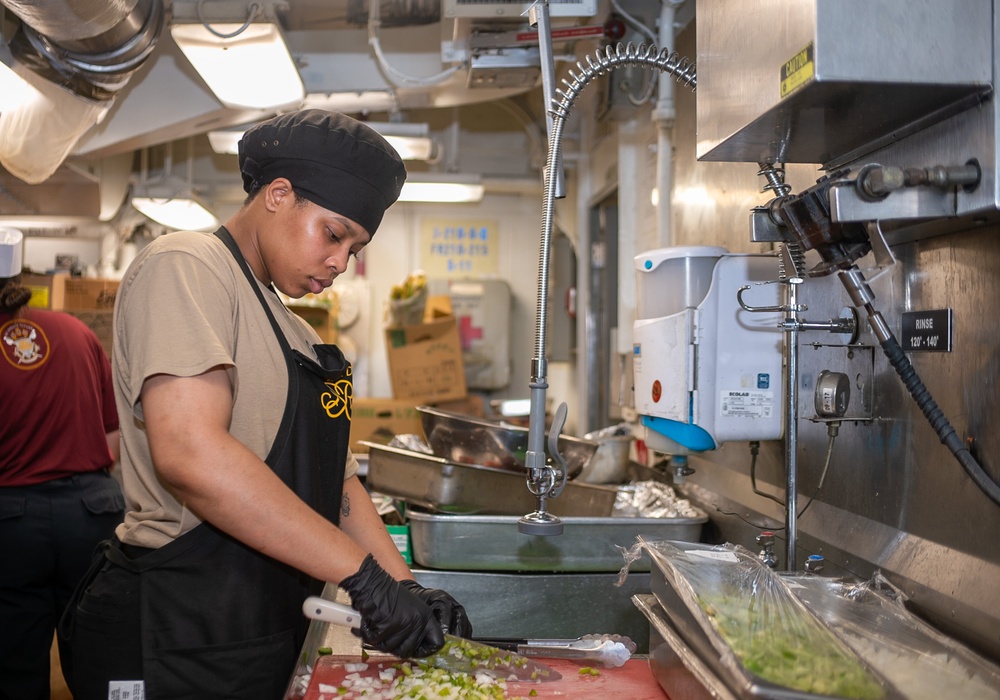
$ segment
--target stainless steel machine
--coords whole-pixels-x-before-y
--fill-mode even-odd
[[[565,469],[544,462],[542,419],[546,385],[545,339],[548,254],[553,197],[559,196],[559,145],[564,120],[581,90],[600,74],[625,66],[657,70],[698,91],[694,103],[679,98],[675,134],[678,163],[689,153],[698,165],[680,170],[674,186],[702,186],[717,205],[684,244],[719,246],[747,187],[740,167],[756,180],[758,206],[741,214],[749,222],[747,252],[775,251],[784,263],[772,282],[784,289],[780,303],[760,304],[753,284],[742,285],[730,302],[748,314],[780,312],[784,344],[784,422],[782,439],[738,437],[721,449],[693,453],[682,490],[711,514],[710,537],[718,541],[764,544],[766,559],[786,571],[814,568],[822,559],[827,573],[866,578],[879,571],[906,594],[913,610],[992,658],[1000,658],[1000,443],[995,428],[1000,416],[1000,326],[992,315],[1000,300],[1000,193],[997,176],[1000,123],[993,92],[999,74],[996,9],[992,1],[866,0],[698,0],[694,21],[697,37],[679,36],[678,53],[620,44],[579,63],[561,90],[545,94],[550,106],[550,146],[541,239],[537,347],[532,369],[532,412],[528,486],[540,506],[520,522],[523,533],[558,534],[559,523],[546,509],[546,499],[558,496]],[[701,164],[732,164],[707,176]],[[776,541],[784,543],[784,554],[776,557]],[[686,57],[696,53],[698,70]]]
[[[830,570],[865,577],[878,569],[903,590],[919,613],[994,658],[1000,657],[1000,448],[995,428],[1000,408],[1000,327],[992,313],[1000,301],[997,161],[1000,127],[994,92],[998,73],[996,7],[988,0],[960,0],[954,3],[892,0],[876,3],[851,0],[700,0],[697,5],[697,126],[692,145],[700,161],[744,164],[760,177],[760,205],[748,214],[751,243],[783,253],[788,271],[782,276],[786,363],[794,365],[784,441],[719,452],[696,456],[686,492],[708,506],[720,540],[749,543],[761,529],[770,529],[787,545],[779,566],[802,570],[809,555],[823,555]],[[793,186],[786,174],[810,172],[791,164],[813,165],[812,181]],[[752,288],[738,302],[753,306]]]

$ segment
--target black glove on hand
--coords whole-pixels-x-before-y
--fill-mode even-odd
[[[471,638],[473,633],[472,626],[462,605],[457,602],[451,595],[441,589],[428,589],[423,587],[414,580],[404,580],[399,583],[409,590],[431,607],[436,618],[443,628],[444,633],[466,638]]]
[[[362,620],[359,635],[363,641],[379,650],[402,658],[425,657],[441,649],[444,644],[443,632],[430,606],[394,579],[378,565],[373,556],[369,553],[357,572],[341,581],[340,586],[348,592],[354,607],[361,615]]]

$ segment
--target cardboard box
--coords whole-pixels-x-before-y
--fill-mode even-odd
[[[479,418],[485,418],[485,401],[482,396],[469,394],[466,398],[461,400],[440,402],[433,404],[434,407],[446,411]]]
[[[336,313],[324,307],[300,305],[288,305],[289,309],[302,318],[315,329],[324,343],[329,344],[336,344],[338,336],[338,330],[336,320]]]
[[[418,325],[385,328],[385,336],[393,398],[408,400],[418,404],[435,403],[466,398],[467,393],[461,343],[456,320],[452,315]]]
[[[441,318],[454,315],[453,312],[451,299],[449,295],[430,295],[427,300],[424,312],[424,322],[429,322]]]
[[[350,441],[352,451],[356,453],[367,453],[368,449],[356,441],[363,440],[379,443],[388,443],[395,435],[408,434],[423,435],[421,416],[412,402],[383,398],[355,398],[352,402]]]
[[[53,276],[52,295],[52,303],[51,308],[57,310],[85,310],[89,311],[108,310],[113,310],[117,291],[120,284],[119,280],[74,277],[64,274]]]
[[[47,275],[27,273],[23,273],[21,277],[21,283],[31,291],[32,295],[28,303],[30,308],[48,309],[52,309],[53,288],[54,282],[53,275]]]

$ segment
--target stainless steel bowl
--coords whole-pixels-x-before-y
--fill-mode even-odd
[[[423,406],[416,409],[420,412],[424,435],[435,456],[458,463],[521,471],[525,470],[525,460],[528,447],[528,428]],[[599,446],[598,442],[566,435],[559,435],[558,448],[567,465],[567,475],[571,479],[578,475],[593,456]]]

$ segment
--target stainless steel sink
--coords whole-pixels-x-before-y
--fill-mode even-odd
[[[618,634],[630,637],[637,645],[636,654],[648,654],[649,622],[630,599],[634,593],[650,593],[650,573],[629,573],[622,587],[615,587],[618,573],[513,573],[458,572],[415,569],[414,574],[420,585],[446,590],[465,606],[474,627],[474,635],[478,637],[502,638],[574,638],[587,634]]]

